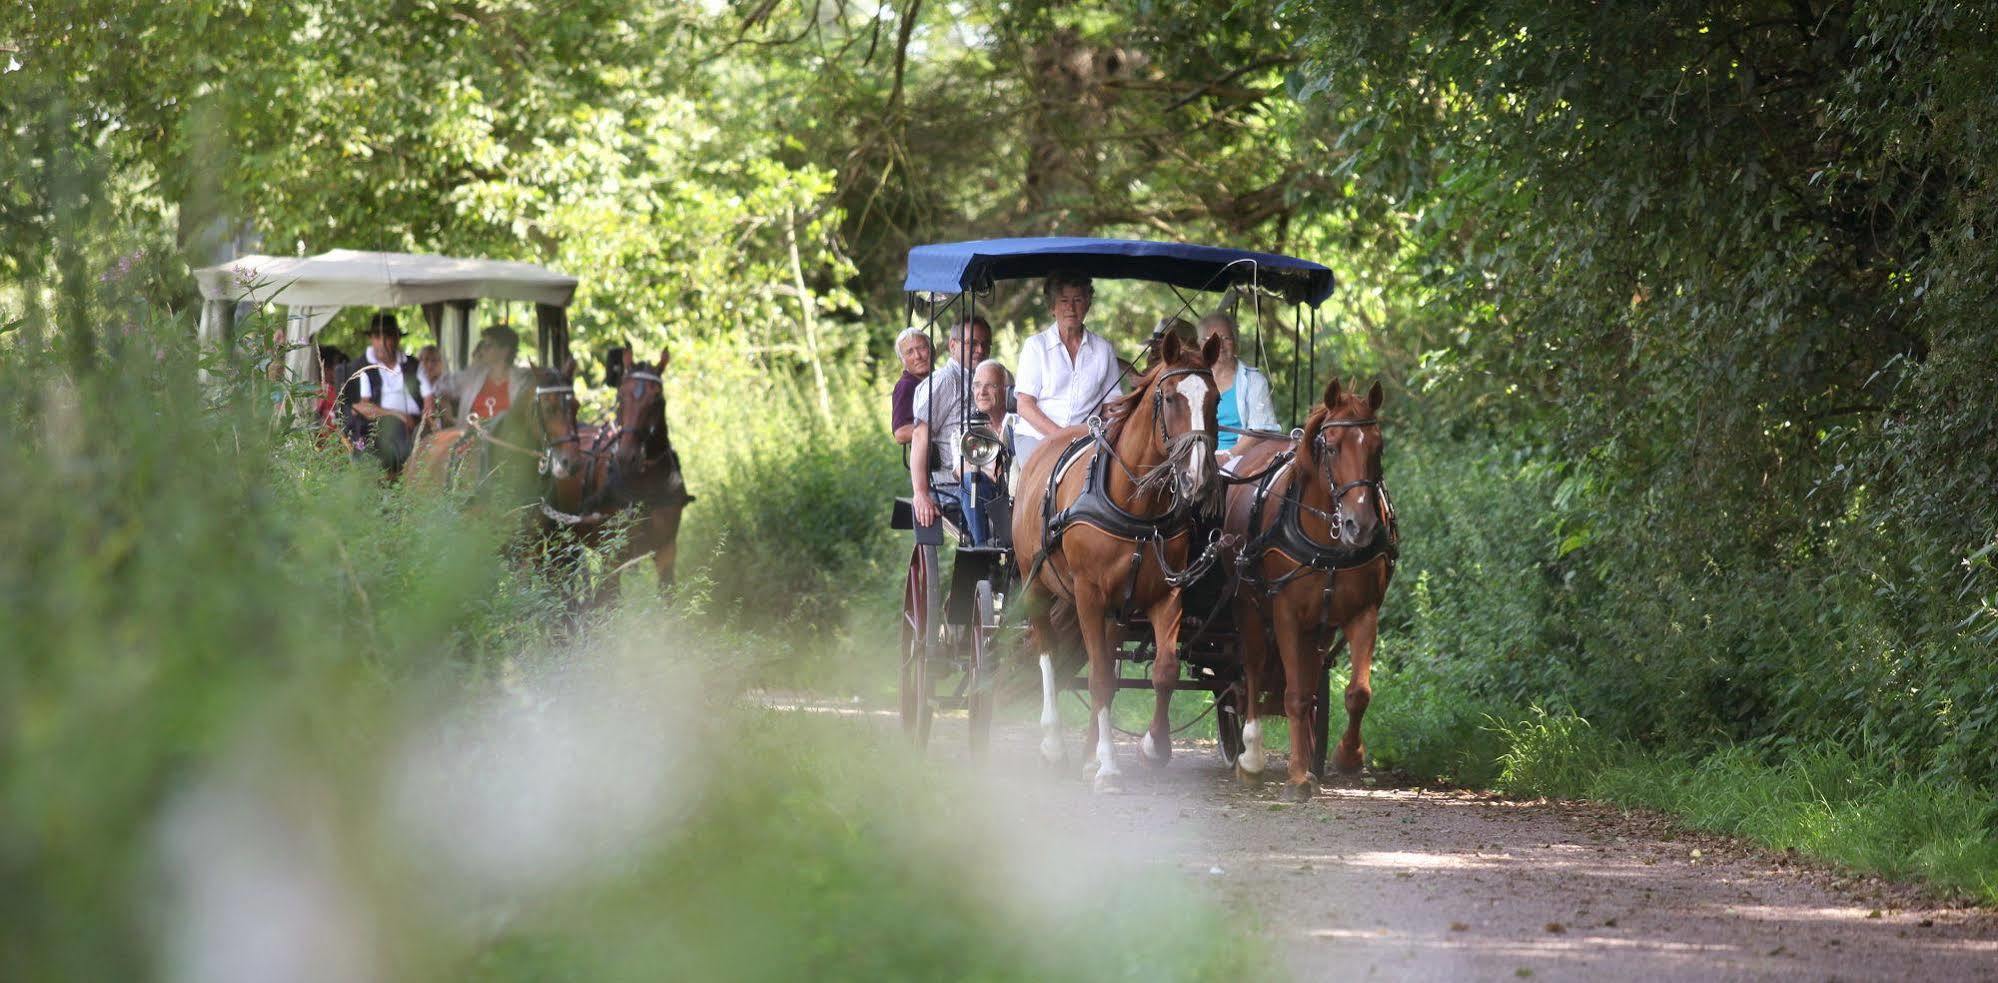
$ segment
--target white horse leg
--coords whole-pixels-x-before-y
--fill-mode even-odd
[[[1238,760],[1238,766],[1244,772],[1251,775],[1261,774],[1266,765],[1266,758],[1261,736],[1260,718],[1250,719],[1244,726],[1242,732],[1243,750]]]
[[[1096,752],[1098,768],[1094,778],[1094,786],[1097,791],[1102,791],[1109,787],[1114,788],[1114,781],[1120,774],[1115,762],[1111,723],[1108,708],[1098,711],[1097,726],[1097,745]]]
[[[1056,686],[1051,655],[1044,653],[1039,656],[1039,665],[1042,677],[1044,700],[1040,723],[1043,731],[1043,736],[1040,747],[1043,758],[1050,763],[1059,762],[1063,757],[1063,749],[1059,731],[1060,724],[1056,704]]]

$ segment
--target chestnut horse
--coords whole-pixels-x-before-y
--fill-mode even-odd
[[[1343,633],[1351,651],[1352,675],[1344,696],[1348,724],[1330,762],[1345,774],[1360,771],[1364,755],[1360,727],[1371,696],[1370,674],[1381,606],[1392,574],[1396,548],[1393,510],[1382,484],[1382,444],[1378,414],[1384,396],[1377,382],[1365,397],[1343,391],[1335,378],[1307,422],[1300,441],[1260,441],[1243,452],[1235,471],[1251,479],[1229,488],[1226,529],[1244,542],[1235,612],[1244,668],[1242,751],[1235,764],[1245,781],[1259,775],[1265,766],[1259,715],[1274,644],[1282,675],[1267,685],[1270,695],[1280,694],[1292,742],[1284,797],[1300,801],[1315,795],[1317,779],[1311,766],[1325,751],[1314,746],[1313,713],[1328,714],[1328,707],[1316,707],[1334,632]]]
[[[627,557],[651,554],[660,588],[670,588],[674,582],[678,533],[684,508],[695,499],[687,491],[677,452],[672,445],[664,411],[663,376],[671,356],[663,352],[657,364],[636,363],[627,347],[618,388],[614,420],[609,427],[584,426],[582,439],[591,449],[588,462],[580,474],[556,485],[553,508],[579,516],[573,531],[592,541],[612,516],[627,510],[639,510],[638,522],[627,545]]]
[[[1152,676],[1157,705],[1142,747],[1147,758],[1162,763],[1170,754],[1169,702],[1179,673],[1177,643],[1181,609],[1180,588],[1195,551],[1191,515],[1215,498],[1218,483],[1214,455],[1218,390],[1208,369],[1220,350],[1218,338],[1197,351],[1170,334],[1160,344],[1157,361],[1111,409],[1100,433],[1089,427],[1071,427],[1047,436],[1024,465],[1014,508],[1013,541],[1028,594],[1033,648],[1039,655],[1043,686],[1043,755],[1053,762],[1062,757],[1052,652],[1057,641],[1052,603],[1070,604],[1088,661],[1091,717],[1084,743],[1096,756],[1095,790],[1112,791],[1119,773],[1113,749],[1110,707],[1116,689],[1115,624],[1143,611],[1157,644]]]
[[[406,469],[415,481],[435,487],[446,487],[463,467],[474,468],[476,486],[483,487],[496,476],[512,487],[526,488],[525,464],[535,460],[535,473],[548,482],[558,482],[583,472],[583,464],[576,419],[577,403],[573,384],[574,362],[570,361],[560,370],[533,368],[536,384],[530,404],[511,408],[489,423],[470,423],[434,433],[418,445]]]

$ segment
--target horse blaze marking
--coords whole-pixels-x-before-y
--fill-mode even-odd
[[[1175,387],[1182,397],[1186,399],[1190,408],[1190,428],[1194,431],[1204,431],[1204,419],[1199,411],[1200,403],[1206,392],[1206,381],[1195,375],[1188,375],[1181,378]]]

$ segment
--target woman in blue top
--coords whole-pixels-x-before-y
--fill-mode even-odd
[[[1217,420],[1223,429],[1217,437],[1217,463],[1232,471],[1232,462],[1239,435],[1228,431],[1229,427],[1280,432],[1282,426],[1276,416],[1269,382],[1264,373],[1237,360],[1237,324],[1231,316],[1218,312],[1204,317],[1198,327],[1199,342],[1204,345],[1208,338],[1217,334],[1222,337],[1221,355],[1210,369],[1221,392],[1217,409]]]

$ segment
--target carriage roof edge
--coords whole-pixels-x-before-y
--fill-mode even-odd
[[[317,382],[320,366],[307,345],[342,307],[423,307],[453,370],[468,364],[472,333],[470,305],[480,300],[533,303],[536,356],[542,365],[559,364],[569,356],[568,312],[580,279],[525,261],[336,249],[314,256],[288,257],[253,254],[192,271],[204,302],[198,330],[205,346],[221,346],[233,332],[234,310],[239,303],[279,305],[287,309],[285,341],[294,346],[285,359],[295,378]]]
[[[1220,291],[1236,285],[1256,284],[1281,296],[1287,301],[1318,307],[1336,288],[1332,270],[1320,264],[1279,254],[1175,242],[1079,237],[1043,237],[978,240],[917,246],[909,250],[904,290],[910,293],[952,294],[985,289],[998,281],[1037,278],[1059,270],[1108,279],[1136,279],[1207,291]]]

